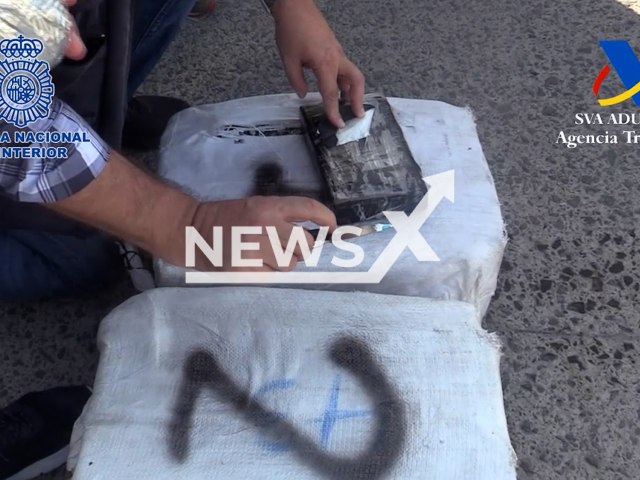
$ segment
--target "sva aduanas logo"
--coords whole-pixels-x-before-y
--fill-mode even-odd
[[[601,40],[600,44],[611,64],[616,71],[620,79],[627,90],[613,97],[601,99],[598,99],[598,103],[602,106],[608,106],[620,103],[631,97],[636,105],[640,105],[640,62],[627,41],[623,40]],[[605,65],[597,76],[592,89],[597,98],[602,83],[611,71],[610,65]]]
[[[607,56],[611,65],[627,90],[615,96],[606,98],[597,98],[602,84],[611,72],[611,68],[608,64],[603,67],[595,79],[592,90],[600,106],[616,105],[630,99],[640,107],[640,61],[626,40],[601,40],[599,43]],[[575,148],[581,144],[616,144],[620,143],[635,144],[640,143],[640,135],[634,130],[624,130],[620,133],[605,131],[598,134],[574,135],[560,131],[556,143],[563,143],[569,148]],[[579,125],[640,125],[640,111],[632,113],[576,113],[574,124]]]
[[[41,118],[45,118],[49,115],[49,111],[54,91],[48,63],[36,59],[43,50],[43,43],[37,39],[28,39],[21,36],[13,39],[5,39],[0,42],[0,53],[6,58],[0,62],[0,118],[18,127],[23,127]]]

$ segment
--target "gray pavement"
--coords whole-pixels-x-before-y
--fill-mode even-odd
[[[598,107],[590,88],[607,59],[597,42],[602,39],[627,39],[640,54],[640,16],[614,0],[533,0],[525,3],[506,0],[344,0],[319,3],[346,50],[367,76],[369,88],[393,96],[441,100],[474,109],[482,145],[494,176],[510,238],[500,276],[498,291],[483,325],[500,334],[504,343],[502,373],[510,435],[519,459],[519,479],[640,479],[640,375],[636,365],[640,358],[638,298],[640,286],[637,262],[636,226],[640,207],[640,162],[635,144],[581,145],[573,150],[555,142],[561,130],[568,134],[620,133],[627,128],[614,125],[574,125],[575,113],[640,112],[631,101],[611,107]],[[216,102],[239,97],[290,91],[278,59],[273,36],[273,24],[257,0],[240,2],[221,0],[214,16],[186,24],[175,44],[144,86],[145,92],[179,96],[193,102]],[[95,331],[105,313],[134,292],[126,280],[114,289],[83,300],[61,300],[30,305],[0,305],[0,406],[28,391],[76,381],[90,382],[96,365]],[[624,90],[614,71],[602,87],[602,96],[612,96]]]

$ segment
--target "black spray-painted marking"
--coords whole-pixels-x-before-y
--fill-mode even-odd
[[[330,480],[375,480],[383,478],[399,460],[403,450],[407,433],[407,423],[405,406],[366,345],[358,339],[346,337],[335,342],[330,350],[330,358],[334,363],[348,371],[359,380],[364,391],[372,400],[376,425],[374,435],[364,451],[356,457],[346,458],[327,453],[294,426],[264,406],[236,384],[222,368],[212,352],[199,350],[192,353],[185,364],[184,378],[169,430],[169,448],[172,458],[181,463],[188,459],[190,451],[190,435],[195,407],[202,390],[206,388],[216,394],[219,400],[229,404],[251,424],[260,429],[274,441],[291,444],[290,452],[306,465]]]
[[[253,175],[253,187],[252,194],[263,196],[304,196],[313,198],[326,203],[326,192],[308,190],[288,185],[285,179],[285,173],[283,167],[275,161],[269,160],[265,160],[258,165]]]

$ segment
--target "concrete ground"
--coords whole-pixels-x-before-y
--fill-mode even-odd
[[[612,0],[532,0],[524,3],[507,0],[340,0],[325,0],[320,4],[345,49],[367,76],[369,88],[393,96],[441,100],[474,109],[483,147],[494,176],[510,238],[500,276],[498,291],[485,321],[485,327],[500,334],[505,345],[502,368],[506,408],[512,442],[519,457],[519,479],[640,479],[640,371],[640,314],[637,310],[640,282],[637,266],[640,162],[634,144],[581,145],[573,150],[555,142],[561,130],[568,134],[622,132],[623,126],[574,125],[576,112],[638,112],[632,101],[611,107],[599,107],[590,88],[607,58],[597,42],[602,39],[626,39],[640,53],[638,4],[627,0],[634,10]],[[185,24],[179,38],[144,86],[144,91],[179,96],[194,102],[215,102],[239,97],[290,91],[280,64],[273,37],[273,24],[258,2],[221,0],[214,16]],[[28,391],[71,382],[91,382],[97,359],[94,338],[99,319],[134,291],[126,281],[117,287],[92,298],[0,306],[0,406]],[[614,71],[603,85],[601,96],[612,96],[624,90]]]

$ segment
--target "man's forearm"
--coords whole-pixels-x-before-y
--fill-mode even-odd
[[[46,205],[51,209],[128,241],[176,265],[182,265],[184,261],[185,226],[189,225],[198,206],[198,201],[180,190],[164,183],[136,167],[116,152],[112,152],[108,164],[96,179],[79,192],[63,200]]]

